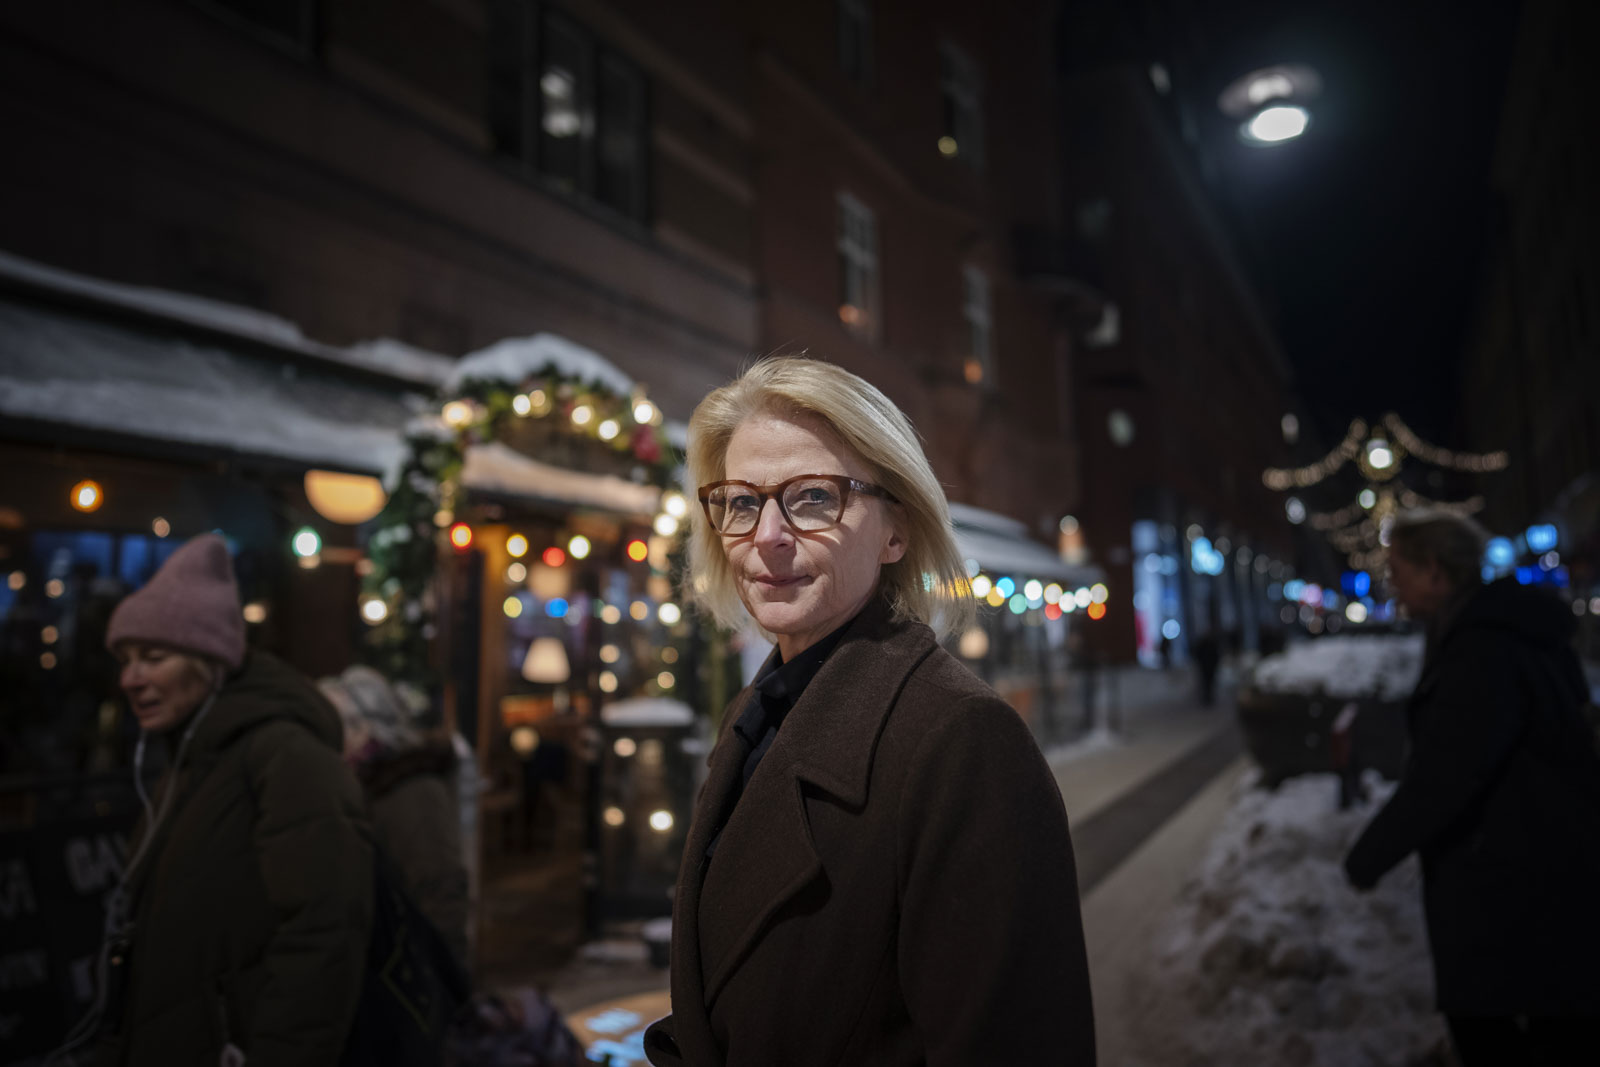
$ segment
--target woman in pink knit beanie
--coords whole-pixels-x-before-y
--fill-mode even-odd
[[[134,776],[145,809],[121,883],[108,902],[96,1002],[58,1054],[94,1047],[93,1063],[119,1067],[248,1062],[252,1067],[338,1065],[361,991],[372,915],[373,877],[370,829],[357,783],[343,764],[341,726],[337,714],[308,679],[267,653],[249,649],[227,544],[208,533],[180,546],[145,587],[128,596],[112,613],[106,641],[122,665],[120,682],[141,728]],[[149,742],[168,748],[167,769],[152,794],[144,790],[143,759]]]

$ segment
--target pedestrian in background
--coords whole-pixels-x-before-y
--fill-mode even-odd
[[[1402,781],[1353,847],[1344,864],[1352,885],[1367,889],[1414,850],[1422,860],[1424,906],[1434,967],[1437,998],[1464,1066],[1600,1063],[1600,842],[1600,760],[1582,712],[1587,685],[1572,646],[1573,616],[1557,598],[1507,579],[1484,585],[1479,574],[1485,534],[1470,520],[1447,513],[1422,511],[1402,515],[1394,522],[1388,554],[1390,581],[1398,603],[1428,626],[1424,670],[1406,709],[1411,743]]]
[[[1217,632],[1214,627],[1199,635],[1193,643],[1191,652],[1196,666],[1199,689],[1200,706],[1208,708],[1214,706],[1216,682],[1221,662],[1222,651]]]
[[[406,687],[393,685],[370,666],[357,665],[317,684],[339,713],[344,728],[344,756],[363,788],[378,848],[392,861],[411,900],[438,932],[464,972],[469,970],[468,933],[470,906],[467,868],[463,851],[457,752],[448,731],[424,729],[422,722],[428,710],[425,698]]]
[[[688,837],[674,906],[671,1015],[649,1027],[644,1049],[656,1065],[956,1065],[1023,1063],[1093,1064],[1095,1047],[1072,845],[1056,782],[1020,716],[940,646],[931,623],[957,628],[972,612],[963,562],[952,538],[947,503],[908,419],[874,386],[826,362],[770,358],[701,401],[689,426],[688,467],[702,505],[692,518],[689,583],[710,613],[735,628],[755,622],[777,645],[751,685],[729,705]]]
[[[61,1053],[95,1041],[95,1061],[105,1067],[242,1064],[258,1067],[332,1067],[340,1058],[363,982],[372,904],[370,833],[355,782],[340,760],[340,720],[310,681],[268,654],[247,649],[240,603],[224,539],[208,533],[180,547],[144,587],[125,598],[112,613],[105,641],[121,663],[120,683],[141,730],[135,761],[136,784],[146,807],[121,884],[110,899],[96,1002]],[[142,781],[144,754],[151,743],[169,749],[168,768],[149,797]]]

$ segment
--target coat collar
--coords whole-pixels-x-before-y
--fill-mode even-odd
[[[805,802],[807,784],[856,809],[865,804],[876,743],[900,692],[913,670],[938,646],[932,633],[925,625],[894,621],[886,603],[876,599],[856,618],[796,704],[724,826],[714,862],[706,864],[703,853],[739,778],[747,746],[727,729],[712,756],[710,771],[686,845],[676,911],[673,951],[674,1024],[688,1063],[718,1062],[708,1009],[780,908],[824,871],[808,825]]]

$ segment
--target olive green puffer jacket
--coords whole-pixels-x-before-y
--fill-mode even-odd
[[[196,729],[184,758],[158,787],[178,791],[130,880],[134,921],[127,987],[96,1053],[102,1067],[184,1067],[216,1064],[229,1043],[242,1051],[249,1067],[320,1067],[338,1062],[362,986],[371,920],[373,886],[371,836],[358,785],[341,760],[341,727],[337,715],[309,681],[270,655],[252,651]],[[150,829],[141,825],[133,848]]]

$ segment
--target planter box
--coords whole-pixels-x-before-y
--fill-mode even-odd
[[[1263,784],[1270,788],[1297,774],[1336,772],[1331,741],[1332,726],[1342,708],[1352,701],[1318,694],[1280,693],[1243,688],[1238,693],[1238,718],[1247,749],[1262,771]],[[1406,747],[1404,703],[1396,701],[1356,700],[1359,710],[1351,734],[1351,760],[1358,771],[1370,768],[1391,779],[1397,779],[1403,769]]]

